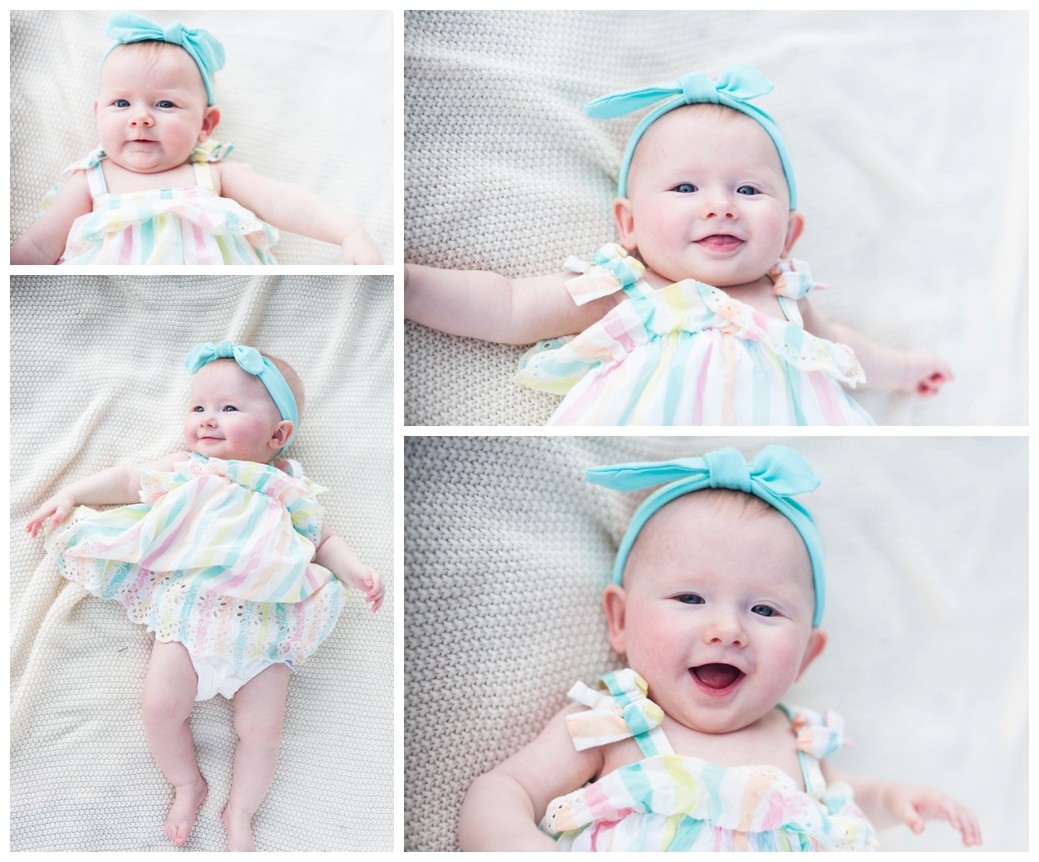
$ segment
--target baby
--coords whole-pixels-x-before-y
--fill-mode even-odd
[[[144,625],[156,636],[142,692],[142,713],[150,751],[176,793],[163,830],[175,845],[185,845],[208,788],[197,764],[188,719],[194,702],[220,694],[233,701],[236,744],[230,794],[222,815],[230,850],[255,850],[250,822],[271,785],[277,760],[289,673],[318,647],[334,626],[345,598],[345,585],[361,590],[373,612],[381,606],[384,590],[381,575],[362,563],[344,541],[324,526],[316,495],[325,489],[306,478],[297,462],[279,457],[295,436],[304,399],[300,380],[288,364],[227,341],[196,345],[184,362],[193,376],[183,431],[186,448],[147,465],[114,467],[70,484],[39,506],[25,527],[33,537],[43,526],[48,533],[47,550],[65,576],[99,597],[120,601],[133,621]],[[132,504],[100,512],[74,508],[81,504]]]
[[[613,214],[620,242],[605,244],[589,263],[570,258],[566,273],[511,280],[494,274],[405,266],[405,317],[448,333],[511,344],[539,343],[522,358],[517,378],[522,384],[565,396],[550,420],[552,424],[657,425],[742,424],[868,424],[873,421],[843,389],[866,381],[877,388],[933,395],[952,375],[945,363],[930,353],[884,347],[847,327],[827,321],[807,297],[816,285],[806,264],[788,257],[805,224],[796,207],[796,188],[787,149],[773,119],[750,102],[773,88],[756,68],[732,65],[715,81],[698,72],[667,85],[605,96],[587,106],[592,117],[615,117],[667,99],[639,122],[623,156]]]
[[[69,178],[44,214],[12,245],[11,260],[15,264],[274,264],[270,248],[278,239],[275,227],[341,246],[344,264],[382,264],[379,250],[360,222],[301,187],[260,177],[242,165],[223,161],[232,148],[211,140],[221,115],[214,103],[213,74],[224,66],[224,48],[208,31],[189,29],[177,21],[165,28],[125,11],[110,17],[105,31],[116,39],[103,59],[98,96],[94,105],[101,147],[85,160],[66,168]]]
[[[863,850],[875,847],[874,830],[902,821],[918,834],[928,819],[941,818],[958,828],[966,845],[980,844],[980,829],[968,809],[937,790],[893,782],[861,780],[834,772],[824,760],[843,746],[843,721],[829,710],[821,714],[782,703],[787,690],[822,652],[827,638],[819,628],[825,602],[821,539],[811,515],[793,496],[817,487],[819,479],[794,450],[770,445],[750,465],[732,448],[672,462],[619,465],[589,470],[588,480],[622,491],[666,483],[636,509],[618,551],[612,581],[602,595],[610,643],[631,667],[602,676],[597,692],[579,683],[569,693],[576,703],[560,711],[533,742],[472,783],[463,804],[458,833],[463,849],[668,850]]]

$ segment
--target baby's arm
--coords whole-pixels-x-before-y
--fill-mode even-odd
[[[491,272],[449,270],[405,264],[404,312],[405,318],[446,333],[506,344],[530,344],[541,339],[577,333],[596,322],[620,300],[620,294],[594,300],[582,306],[575,305],[564,284],[575,276],[564,272],[513,280]]]
[[[67,485],[47,500],[35,511],[26,524],[25,530],[35,537],[43,524],[49,517],[52,527],[64,520],[77,505],[127,504],[140,502],[140,474],[142,469],[149,468],[162,471],[171,469],[174,464],[189,457],[189,453],[179,451],[147,465],[117,465]]]
[[[965,846],[981,845],[982,840],[979,826],[972,812],[965,806],[943,793],[933,788],[896,782],[864,779],[841,773],[833,773],[823,764],[827,782],[844,781],[852,787],[856,802],[877,829],[883,829],[904,822],[916,835],[923,832],[926,820],[941,819],[946,821],[960,832]]]
[[[51,205],[11,247],[11,264],[56,264],[64,252],[73,223],[80,216],[91,211],[92,201],[85,173],[77,170],[65,183]]]
[[[327,526],[323,526],[320,543],[316,549],[315,562],[329,569],[340,581],[364,593],[366,601],[374,613],[380,608],[384,595],[384,586],[382,578],[376,571],[362,562],[342,538],[332,533]]]
[[[600,748],[578,752],[566,727],[565,715],[584,707],[573,705],[558,713],[535,740],[489,772],[479,777],[470,785],[462,806],[458,829],[459,842],[463,850],[490,851],[540,850],[553,851],[557,849],[555,841],[539,830],[537,825],[553,798],[579,788],[602,769],[603,756]]]
[[[853,350],[865,373],[868,388],[895,390],[930,397],[937,393],[942,385],[952,380],[953,375],[948,365],[937,356],[926,351],[897,349],[880,344],[848,326],[828,320],[806,299],[800,301],[805,329],[818,337],[845,344]]]
[[[341,246],[344,264],[381,264],[383,260],[378,248],[359,221],[301,186],[273,180],[259,175],[243,165],[231,162],[219,166],[221,194],[234,200],[277,228]]]

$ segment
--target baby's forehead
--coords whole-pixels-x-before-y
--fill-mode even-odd
[[[727,489],[706,489],[680,496],[663,506],[650,517],[636,539],[625,572],[625,581],[630,571],[639,569],[639,561],[665,547],[669,554],[672,549],[684,547],[690,541],[712,544],[738,539],[744,529],[759,532],[766,523],[769,528],[766,533],[772,546],[768,552],[774,554],[789,554],[795,570],[805,572],[804,583],[814,593],[811,577],[811,562],[803,540],[797,529],[784,514],[755,495]]]
[[[714,104],[694,104],[679,107],[664,114],[647,128],[635,149],[631,165],[631,173],[636,173],[639,167],[649,159],[651,165],[661,159],[683,160],[687,157],[695,160],[697,154],[693,142],[719,135],[731,142],[736,134],[736,145],[730,157],[751,158],[754,162],[771,167],[779,176],[783,176],[782,162],[775,144],[763,127],[749,116],[726,106]]]
[[[218,389],[223,390],[230,390],[260,394],[266,394],[267,390],[259,378],[245,371],[232,359],[221,358],[211,361],[201,368],[192,376],[190,390],[193,393]]]
[[[161,66],[164,71],[183,77],[188,81],[197,81],[201,89],[205,89],[201,73],[191,56],[182,46],[160,41],[142,41],[118,45],[106,56],[102,64],[101,73],[103,83],[108,75],[134,74],[143,69],[149,69]]]

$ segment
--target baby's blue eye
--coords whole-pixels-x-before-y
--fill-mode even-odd
[[[756,195],[760,193],[755,187],[747,185],[743,185],[737,189],[737,194],[746,195]]]
[[[680,183],[673,188],[673,191],[685,194],[694,193],[698,190],[696,186],[690,183]]]
[[[204,412],[204,408],[202,406],[198,405],[191,408],[193,413],[197,413]]]
[[[223,409],[224,412],[236,412],[237,408],[235,406],[231,405],[226,405]]]
[[[122,99],[116,99],[113,106],[121,108],[129,107],[130,104],[128,100]]]
[[[175,104],[168,100],[162,100],[157,103],[157,107],[162,108],[173,108]]]
[[[697,594],[680,594],[675,597],[679,602],[687,604],[703,604],[704,602],[703,598]]]
[[[760,604],[752,607],[751,612],[766,617],[774,616],[776,613],[775,609],[769,606]]]

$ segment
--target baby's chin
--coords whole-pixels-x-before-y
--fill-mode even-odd
[[[135,143],[128,146],[124,145],[115,153],[106,153],[108,161],[120,168],[133,173],[142,174],[158,174],[172,170],[186,163],[191,155],[191,150],[182,154],[178,153],[171,155],[161,150],[159,145],[151,146],[147,144]]]

